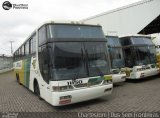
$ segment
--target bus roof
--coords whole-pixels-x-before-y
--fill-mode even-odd
[[[75,25],[88,26],[95,26],[96,27],[97,26],[102,27],[98,24],[87,24],[83,22],[75,21],[68,21],[66,20],[62,21],[58,20],[60,21],[48,21],[43,23],[36,28],[27,38],[14,52],[15,53],[19,48],[23,46],[23,44],[24,44],[28,41],[30,37],[36,33],[36,31],[37,31],[43,26],[49,24],[57,24],[70,25]]]
[[[89,26],[101,26],[98,24],[93,24],[95,23],[90,24],[82,22],[76,21],[68,21],[66,20],[62,21],[58,20],[60,21],[48,21],[41,24],[37,29],[37,30],[41,28],[43,26],[49,24],[58,24],[71,25],[76,25]],[[36,31],[36,30],[35,29],[35,31]]]
[[[39,26],[37,26],[39,27],[35,29],[31,34],[30,36],[29,34],[29,37],[27,39],[31,36],[38,30],[43,26],[49,24],[58,24],[71,25],[76,25],[89,26],[101,26],[98,24],[87,24],[83,22],[73,21],[66,21],[68,20],[64,21],[66,20],[62,21],[58,20],[60,21],[48,21],[43,23]]]

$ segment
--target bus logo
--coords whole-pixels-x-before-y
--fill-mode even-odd
[[[71,81],[67,82],[69,86],[70,85],[78,85],[83,83],[83,81],[81,80],[73,80],[75,81]]]
[[[5,1],[2,5],[2,6],[4,10],[8,10],[12,8],[12,4],[8,1]]]

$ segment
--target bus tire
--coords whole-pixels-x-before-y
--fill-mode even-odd
[[[36,79],[34,81],[34,94],[37,95],[40,100],[42,100],[42,98],[40,96],[40,92],[39,85]]]

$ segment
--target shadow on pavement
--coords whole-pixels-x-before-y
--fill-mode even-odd
[[[115,88],[116,87],[121,87],[125,86],[126,82],[121,82],[123,83],[116,83],[112,86]]]

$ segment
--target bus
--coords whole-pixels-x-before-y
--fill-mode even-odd
[[[93,25],[71,22],[55,22],[51,22],[45,23],[36,29],[18,49],[14,53],[14,70],[17,81],[36,94],[39,98],[43,99],[53,106],[59,106],[71,104],[88,100],[99,98],[99,97],[111,94],[113,88],[112,77],[110,73],[109,61],[107,56],[105,38],[101,26],[97,25]]]
[[[139,35],[141,36],[137,35],[138,36],[134,35],[136,36],[129,36],[121,37],[121,40],[120,40],[123,47],[125,62],[125,70],[127,75],[127,79],[138,79],[145,78],[151,76],[153,76],[159,74],[159,69],[156,65],[156,54],[155,47],[152,41],[151,42],[151,37],[147,36]]]
[[[112,74],[112,79],[113,83],[116,83],[125,82],[126,78],[126,73],[123,71],[120,70],[125,67],[124,59],[123,55],[122,48],[120,41],[121,40],[117,37],[119,36],[106,36],[107,41],[107,45],[110,59],[110,64],[112,71],[111,70]]]
[[[160,35],[156,35],[156,37],[153,37],[152,40],[155,45],[156,50],[157,64],[159,68],[160,66]]]

